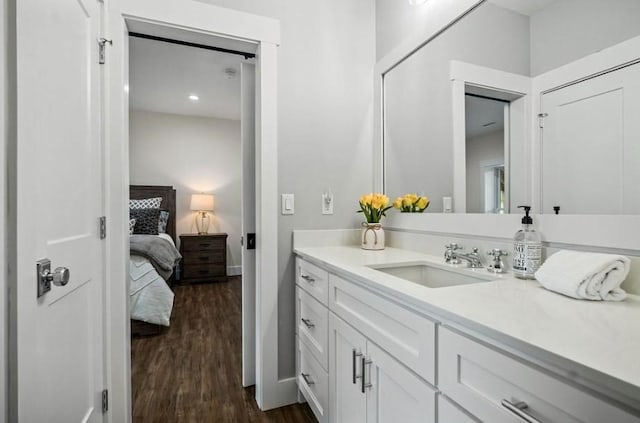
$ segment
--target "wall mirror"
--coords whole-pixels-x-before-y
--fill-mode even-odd
[[[385,193],[392,197],[412,192],[429,196],[431,204],[427,212],[442,213],[448,197],[453,200],[452,211],[460,213],[511,213],[522,203],[532,204],[537,212],[554,213],[554,207],[559,207],[562,214],[640,214],[640,118],[640,0],[486,0],[454,24],[383,74],[383,181]]]

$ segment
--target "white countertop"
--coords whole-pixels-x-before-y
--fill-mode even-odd
[[[408,263],[416,261],[428,261],[443,265],[443,258],[389,247],[382,251],[367,251],[354,246],[337,246],[333,247],[297,247],[294,252],[304,258],[325,266],[331,271],[401,300],[413,306],[496,340],[507,346],[521,350],[535,358],[565,371],[567,377],[594,382],[640,403],[640,296],[629,296],[624,302],[596,302],[572,299],[546,290],[536,281],[519,280],[508,274],[493,281],[452,287],[428,288],[375,270],[365,266],[389,263]],[[487,275],[486,269],[467,270]]]

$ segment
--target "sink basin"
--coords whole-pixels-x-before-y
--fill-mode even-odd
[[[496,279],[494,275],[476,273],[466,268],[441,267],[425,263],[405,263],[403,264],[395,264],[373,265],[369,267],[375,270],[424,286],[431,288],[438,288],[486,282]],[[479,269],[479,271],[486,270],[484,269]]]

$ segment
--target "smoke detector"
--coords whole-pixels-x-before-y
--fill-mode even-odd
[[[227,79],[233,79],[235,78],[237,74],[237,70],[233,68],[229,67],[229,68],[224,69],[224,74],[226,75]]]

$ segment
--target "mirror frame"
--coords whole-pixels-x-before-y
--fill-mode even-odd
[[[533,177],[533,169],[540,169],[540,151],[535,148],[536,142],[529,145],[527,172],[529,180],[527,197],[533,207],[535,227],[542,232],[544,246],[562,248],[572,244],[596,251],[616,252],[640,257],[640,215],[542,215],[538,214],[540,203],[540,181]],[[411,55],[488,0],[431,0],[424,5],[431,18],[418,32],[408,37],[377,62],[374,68],[373,188],[377,192],[382,192],[384,187],[384,75]],[[520,217],[516,214],[495,215],[491,214],[441,213],[413,214],[390,213],[385,224],[388,229],[433,234],[463,235],[469,237],[510,238],[519,227]],[[547,73],[534,78],[532,89],[532,110],[538,110],[540,98],[534,94],[562,85],[558,75],[552,77]],[[574,81],[584,76],[584,67],[581,72],[577,69],[567,69],[568,75],[576,75]],[[532,139],[538,139],[540,134],[536,124],[531,130]],[[579,66],[594,64],[584,63]],[[592,59],[585,58],[586,63]],[[570,68],[570,64],[562,68]]]

